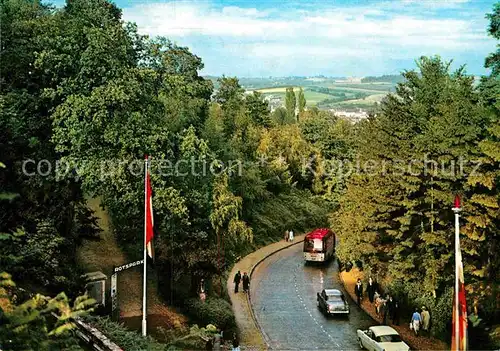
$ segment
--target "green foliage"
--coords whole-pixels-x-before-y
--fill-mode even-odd
[[[304,96],[304,92],[302,86],[299,91],[298,100],[299,113],[305,112],[304,111],[306,104],[306,100]]]
[[[290,121],[294,121],[296,120],[296,116],[295,112],[296,108],[296,98],[295,94],[294,89],[293,87],[290,87],[286,89],[285,102],[285,106],[287,113],[287,119]]]
[[[203,302],[198,298],[189,299],[185,301],[185,306],[186,312],[195,322],[205,324],[213,324],[218,328],[227,332],[235,330],[236,326],[235,318],[229,303],[223,299],[210,297]]]
[[[58,103],[55,83],[65,81],[65,88],[76,82],[68,80],[68,74],[76,64],[68,53],[78,52],[78,45],[66,35],[79,25],[70,18],[62,18],[61,13],[35,1],[3,1],[0,8],[2,40],[2,53],[0,63],[3,72],[10,72],[1,76],[2,90],[0,97],[0,127],[4,132],[0,137],[3,160],[8,167],[0,175],[1,188],[9,194],[0,196],[0,200],[11,200],[0,202],[0,232],[12,232],[23,226],[26,236],[16,238],[15,246],[2,246],[3,269],[12,273],[15,280],[27,285],[43,286],[49,293],[64,290],[73,295],[77,287],[74,283],[80,274],[74,263],[76,246],[85,237],[94,237],[97,233],[90,214],[86,209],[82,193],[77,183],[71,180],[61,181],[52,172],[47,176],[37,175],[35,164],[25,169],[33,175],[23,173],[22,161],[29,159],[49,161],[53,167],[58,156],[50,142],[52,133],[50,113]],[[98,62],[99,69],[107,69]],[[47,260],[49,254],[54,255]]]
[[[372,76],[368,76],[361,79],[361,83],[384,82],[395,83],[400,83],[404,81],[404,77],[401,75],[383,75],[378,77]]]
[[[358,149],[361,162],[376,161],[378,166],[374,173],[363,172],[352,177],[338,218],[338,226],[347,246],[344,253],[349,256],[354,244],[366,242],[365,251],[357,249],[356,256],[362,255],[366,261],[376,265],[396,279],[421,282],[423,291],[430,293],[449,283],[444,272],[453,270],[450,242],[447,238],[453,224],[449,208],[454,192],[466,190],[466,178],[457,171],[450,175],[449,166],[461,158],[472,161],[478,155],[475,143],[484,133],[483,126],[487,121],[477,104],[478,98],[473,90],[472,79],[459,70],[453,74],[448,73],[448,65],[441,62],[439,58],[422,58],[419,62],[420,74],[412,71],[403,73],[407,81],[397,87],[397,95],[391,95],[382,103],[382,113],[376,122],[370,122],[365,126],[366,140]],[[463,243],[471,257],[481,246],[481,239],[470,238]],[[418,173],[408,168],[397,169],[398,162],[405,166],[416,162]],[[379,176],[383,160],[387,165],[383,178]],[[462,166],[466,173],[472,172],[472,163]],[[346,224],[356,222],[354,231]],[[481,261],[481,254],[474,258]],[[361,213],[365,219],[358,218]]]
[[[254,124],[259,126],[266,127],[270,127],[271,125],[270,113],[269,108],[269,104],[263,100],[263,94],[255,91],[250,95],[245,96],[245,104],[247,108],[249,115]]]
[[[288,117],[287,111],[284,107],[279,107],[271,114],[271,118],[274,124],[278,126],[284,125],[293,123],[294,121],[292,118],[291,121]]]
[[[125,325],[114,322],[108,317],[88,316],[85,321],[96,328],[103,333],[112,341],[118,345],[124,350],[139,350],[162,351],[166,350],[166,345],[158,342],[150,336],[145,337],[140,333],[135,331],[131,331],[123,326]]]
[[[171,342],[167,346],[166,350],[174,350],[179,349],[184,350],[188,350],[205,349],[206,341],[213,336],[214,332],[212,327],[214,327],[213,325],[209,325],[205,328],[199,328],[195,323],[190,329],[188,334],[183,336],[177,337]]]
[[[14,344],[16,349],[53,350],[74,346],[73,350],[78,350],[76,339],[71,332],[75,327],[73,320],[91,312],[96,301],[85,296],[78,296],[71,307],[69,299],[63,291],[53,298],[38,294],[23,301],[18,296],[16,286],[10,275],[4,272],[0,274],[0,346],[7,348]]]

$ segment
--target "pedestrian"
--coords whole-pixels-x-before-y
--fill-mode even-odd
[[[358,278],[355,288],[355,294],[357,297],[357,301],[358,305],[360,305],[362,297],[363,292],[363,288],[362,284],[361,279]]]
[[[387,325],[387,318],[389,314],[390,316],[390,306],[389,295],[387,295],[385,301],[384,299],[383,308],[383,325]]]
[[[425,331],[426,334],[429,334],[430,319],[430,315],[429,312],[425,306],[423,306],[422,309],[421,317],[422,321],[422,330]]]
[[[285,241],[288,242],[289,240],[289,232],[287,229],[285,232],[284,238],[285,236]]]
[[[293,230],[290,230],[289,233],[289,241],[293,242],[294,238],[294,235]]]
[[[415,311],[412,316],[410,324],[410,330],[411,328],[414,332],[417,337],[418,335],[418,333],[422,319],[420,313],[419,315],[418,309],[415,309]]]
[[[392,296],[388,295],[387,302],[387,316],[386,318],[385,316],[385,321],[387,321],[387,317],[390,319],[394,320],[394,311],[395,305],[394,307],[395,301]],[[386,324],[385,322],[384,324]]]
[[[199,295],[201,300],[204,302],[206,298],[205,285],[204,279],[202,278],[200,282]]]
[[[372,279],[372,277],[370,277],[369,280],[367,287],[367,291],[370,302],[373,303],[374,301],[374,297],[376,289],[376,284]]]
[[[243,286],[243,290],[244,292],[248,292],[250,283],[249,275],[248,277],[247,272],[244,272],[243,279],[242,277]]]
[[[377,315],[380,315],[381,309],[382,303],[383,305],[383,300],[378,292],[376,291],[374,296],[375,302],[375,307]]]
[[[238,338],[237,338],[236,334],[235,334],[232,341],[232,351],[240,351],[240,347]]]
[[[234,279],[235,288],[234,292],[237,293],[238,293],[238,290],[241,279],[241,274],[239,270],[238,271],[235,276]]]
[[[399,309],[399,302],[396,300],[393,301],[392,314],[392,323],[396,325],[399,325],[400,323],[400,319],[399,314],[400,316]]]
[[[380,312],[380,316],[382,319],[382,324],[386,324],[387,305],[387,301],[385,299],[381,299]]]

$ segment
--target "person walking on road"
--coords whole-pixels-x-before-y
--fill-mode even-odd
[[[243,290],[244,292],[248,292],[250,283],[249,275],[248,277],[247,272],[244,272],[243,279],[242,277],[243,286]]]
[[[289,241],[292,242],[293,242],[294,238],[294,235],[293,230],[290,230],[289,233]]]
[[[289,240],[289,232],[287,229],[285,232],[284,239],[285,237],[285,242],[288,242]]]
[[[372,277],[370,277],[369,280],[367,287],[367,291],[370,302],[373,303],[374,301],[374,297],[376,289],[376,284],[372,279]]]
[[[425,331],[426,334],[429,334],[430,319],[430,315],[428,310],[427,310],[425,306],[423,306],[422,309],[421,317],[422,321],[422,330]]]
[[[360,305],[362,297],[363,292],[363,288],[362,284],[361,279],[358,278],[355,288],[355,294],[357,297],[357,301],[358,305]]]
[[[420,313],[419,315],[418,309],[415,309],[415,311],[412,316],[412,318],[410,323],[410,327],[414,332],[417,337],[418,335],[418,333],[422,319]]]
[[[237,293],[238,293],[238,290],[241,279],[242,279],[240,271],[238,271],[235,276],[234,279],[235,288],[234,292]]]

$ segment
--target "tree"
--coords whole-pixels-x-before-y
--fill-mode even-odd
[[[303,89],[304,88],[300,87],[299,96],[298,94],[298,99],[299,115],[304,112],[306,104],[306,101],[304,95]]]
[[[390,276],[392,280],[400,280],[409,283],[417,280],[427,294],[439,294],[450,282],[445,273],[453,270],[450,242],[447,238],[454,222],[449,207],[456,192],[463,192],[467,190],[465,174],[458,171],[458,167],[452,172],[449,168],[459,164],[460,159],[473,160],[478,157],[477,142],[485,133],[484,126],[487,122],[473,87],[472,77],[466,76],[462,68],[450,75],[448,64],[436,58],[421,58],[418,62],[419,72],[411,71],[404,72],[405,82],[398,85],[395,95],[390,95],[382,102],[381,115],[366,125],[359,138],[364,141],[358,148],[359,164],[376,161],[378,166],[373,170],[363,170],[349,181],[347,192],[342,202],[340,215],[336,219],[341,240],[353,240],[344,250],[344,259],[362,259],[367,263]],[[478,260],[482,239],[471,236],[462,242],[466,261]],[[344,223],[353,223],[360,210],[366,216],[356,231],[348,230]],[[369,244],[363,254],[353,248],[362,242]],[[474,165],[470,163],[462,166],[464,173],[471,173]]]
[[[281,107],[279,107],[275,109],[271,115],[271,118],[274,124],[278,126],[280,126],[286,124],[287,124],[287,117],[288,117],[286,108]]]
[[[288,87],[290,88],[286,88],[285,105],[285,106],[287,113],[287,117],[289,121],[296,121],[296,116],[295,112],[296,106],[296,99],[293,87]]]
[[[469,175],[468,182],[471,188],[469,192],[469,201],[476,211],[469,212],[464,230],[468,236],[489,244],[481,246],[479,252],[485,259],[474,262],[472,269],[477,281],[473,287],[476,301],[481,301],[488,315],[481,318],[488,318],[492,321],[499,318],[498,309],[496,305],[500,292],[500,277],[498,273],[500,268],[500,257],[497,253],[500,246],[500,215],[499,211],[500,205],[500,107],[498,99],[500,92],[500,53],[497,44],[497,52],[489,55],[484,65],[492,69],[491,74],[486,77],[482,77],[479,87],[483,103],[487,109],[485,113],[491,118],[486,135],[478,144],[481,155],[479,159],[481,165],[478,171],[474,174]],[[490,21],[488,30],[489,34],[500,41],[500,3],[496,3],[492,14],[486,15]]]
[[[220,258],[221,251],[224,258],[225,245],[228,244],[233,247],[239,242],[252,242],[253,238],[252,231],[244,221],[240,220],[242,201],[240,197],[235,196],[228,188],[228,176],[224,171],[215,181],[213,199],[214,206],[210,215],[210,222],[217,235],[217,243],[218,255]],[[222,265],[218,262],[220,285],[219,289],[222,289],[222,277],[221,272]]]
[[[498,98],[500,95],[500,45],[497,44],[497,51],[488,55],[485,61],[485,67],[491,69],[491,74],[486,77],[481,77],[481,83],[479,87],[482,93],[483,97],[491,107],[500,110]],[[493,8],[493,12],[486,15],[486,17],[490,22],[488,28],[489,35],[498,40],[500,40],[500,3],[497,2]]]
[[[245,104],[249,115],[253,123],[256,125],[268,128],[271,124],[269,106],[268,102],[263,100],[263,94],[256,91],[254,91],[253,94],[247,95],[245,99]]]
[[[92,307],[96,301],[84,295],[76,298],[72,308],[69,304],[69,300],[64,291],[53,298],[47,297],[40,294],[26,298],[24,289],[18,289],[12,280],[12,276],[3,270],[0,274],[0,347],[7,349],[16,348],[43,350],[63,349],[80,350],[74,337],[69,331],[75,327],[72,319],[82,316],[92,311]],[[2,244],[2,253],[0,262],[2,269],[20,264],[25,264],[22,252],[9,253]],[[5,244],[13,245],[17,248],[21,247],[22,238],[25,234],[24,229],[20,228],[12,233],[0,233],[0,240]],[[18,194],[0,192],[0,200],[10,200]],[[0,168],[5,168],[4,164],[0,161]]]
[[[64,19],[61,12],[35,1],[4,1],[0,7],[0,23],[2,35],[0,62],[2,69],[0,101],[0,126],[5,132],[0,135],[0,147],[5,154],[3,160],[8,167],[5,172],[0,173],[0,181],[6,191],[20,194],[13,202],[0,202],[0,232],[12,232],[24,227],[25,235],[18,238],[17,245],[2,248],[2,257],[8,257],[13,254],[20,257],[20,261],[4,268],[9,270],[15,280],[27,285],[39,286],[46,293],[64,290],[72,294],[77,287],[76,283],[81,273],[75,264],[76,248],[83,238],[96,236],[95,223],[86,205],[81,189],[75,180],[61,181],[55,173],[54,166],[59,157],[50,140],[53,135],[51,113],[60,101],[55,93],[58,82],[69,82],[68,76],[76,64],[67,52],[75,52],[78,45],[70,40],[52,40],[63,32],[72,30],[76,24],[69,21],[62,25]],[[36,161],[47,160],[52,168],[45,176],[36,172]],[[57,48],[64,53],[65,59],[51,61],[55,66],[40,67],[42,62],[54,58],[57,51],[46,48]],[[32,159],[35,163],[23,170],[23,162]],[[69,85],[73,87],[76,82],[72,81]],[[55,254],[47,259],[48,254]]]
[[[20,302],[19,292],[16,293],[16,286],[9,274],[2,272],[0,276],[0,347],[7,349],[13,348],[20,349],[52,350],[56,349],[75,350],[83,350],[78,345],[77,339],[70,331],[76,327],[72,319],[86,315],[91,311],[95,301],[84,296],[77,297],[72,307],[68,298],[64,292],[52,298],[38,294]]]
[[[214,100],[221,105],[223,112],[224,134],[225,132],[226,137],[230,137],[236,130],[236,121],[238,114],[243,114],[243,96],[244,90],[240,85],[238,79],[235,77],[226,77],[224,76],[218,80],[219,84],[219,89],[214,96]]]

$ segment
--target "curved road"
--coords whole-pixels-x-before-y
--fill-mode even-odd
[[[371,318],[362,311],[343,289],[342,284],[338,276],[338,265],[336,259],[323,266],[316,264],[305,264],[302,253],[303,245],[297,244],[275,254],[259,264],[252,275],[251,290],[252,305],[259,324],[268,338],[271,348],[275,350],[359,350],[356,333],[356,329],[365,329],[374,324]],[[350,305],[350,314],[348,318],[339,316],[328,318],[320,312],[316,304],[316,294],[324,288],[336,288],[343,291]]]

